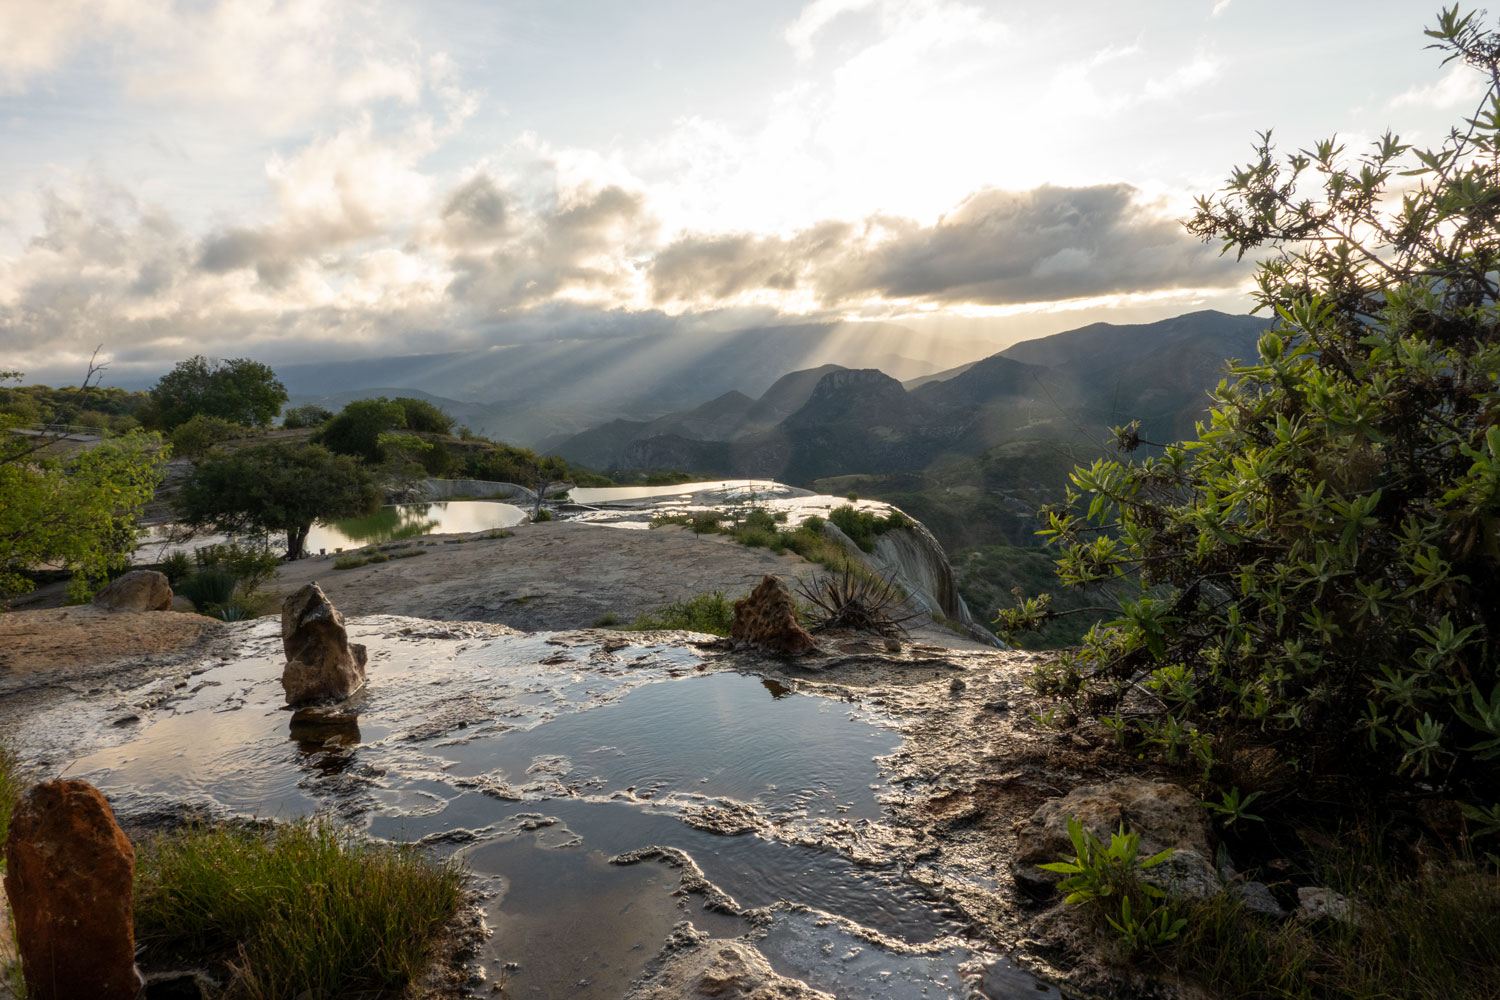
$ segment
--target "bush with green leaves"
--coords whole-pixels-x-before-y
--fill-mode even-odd
[[[1172,753],[1191,751],[1220,786],[1255,783],[1237,764],[1271,755],[1285,772],[1328,777],[1345,790],[1431,790],[1482,806],[1494,802],[1500,780],[1500,307],[1500,36],[1453,9],[1439,15],[1434,47],[1480,70],[1490,86],[1479,108],[1435,148],[1416,148],[1387,133],[1357,156],[1332,139],[1282,158],[1263,134],[1253,163],[1234,172],[1222,194],[1201,199],[1188,230],[1239,254],[1270,250],[1257,272],[1258,301],[1280,319],[1260,340],[1258,357],[1231,367],[1195,440],[1167,445],[1141,462],[1100,461],[1074,473],[1066,501],[1048,510],[1047,541],[1061,550],[1058,573],[1066,585],[1132,577],[1141,588],[1086,636],[1084,648],[1040,672],[1039,687],[1102,715],[1126,708],[1141,732]],[[1007,628],[1035,624],[1050,613],[1035,599],[1001,616]],[[1126,451],[1145,445],[1133,425],[1117,431]]]
[[[873,552],[878,536],[892,530],[912,527],[912,521],[899,511],[893,510],[882,518],[871,511],[858,509],[850,505],[842,505],[830,511],[828,519],[847,535],[864,552]]]
[[[283,415],[283,427],[289,429],[298,429],[319,427],[333,417],[333,413],[325,408],[316,404],[309,403],[286,409]]]
[[[173,429],[169,438],[172,445],[174,456],[186,458],[196,461],[208,456],[216,446],[228,441],[251,436],[254,432],[249,428],[215,416],[200,413],[193,416]]]
[[[1174,940],[1188,922],[1167,899],[1163,890],[1141,879],[1140,873],[1165,863],[1174,853],[1174,848],[1168,848],[1148,858],[1139,857],[1139,834],[1126,832],[1123,824],[1106,845],[1071,815],[1066,825],[1076,854],[1071,857],[1037,866],[1044,870],[1066,876],[1057,884],[1067,904],[1089,904],[1097,908],[1125,946],[1132,952],[1144,951]]]

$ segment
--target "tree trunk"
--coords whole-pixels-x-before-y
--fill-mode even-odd
[[[287,532],[287,561],[299,560],[303,555],[303,548],[307,537],[310,532],[311,523],[289,528]]]

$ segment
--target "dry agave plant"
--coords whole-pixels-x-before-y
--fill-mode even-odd
[[[892,580],[867,573],[856,573],[847,565],[841,574],[823,574],[810,584],[805,581],[798,584],[798,592],[810,605],[807,615],[811,631],[842,629],[877,633],[885,636],[906,635],[905,623],[919,616],[904,606],[905,596]]]

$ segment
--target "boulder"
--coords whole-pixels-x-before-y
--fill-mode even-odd
[[[189,598],[183,595],[173,595],[170,605],[170,610],[185,613],[196,613],[197,609],[195,603]]]
[[[796,604],[789,589],[777,576],[767,574],[747,597],[734,603],[730,640],[736,645],[750,646],[776,654],[799,655],[813,651],[818,647],[812,635],[799,623]]]
[[[1035,866],[1075,854],[1067,829],[1068,817],[1074,817],[1105,844],[1120,827],[1139,835],[1140,858],[1144,859],[1169,847],[1176,851],[1168,863],[1144,873],[1154,883],[1186,896],[1200,896],[1216,890],[1219,881],[1213,865],[1212,826],[1200,800],[1178,785],[1127,777],[1109,783],[1079,787],[1063,797],[1049,800],[1018,826],[1014,875],[1019,883],[1035,888],[1050,887],[1060,877],[1040,870]]]
[[[29,1000],[69,1000],[86,997],[102,1000],[132,1000],[142,985],[134,966],[134,941],[132,920],[134,851],[100,791],[81,780],[55,780],[34,787],[16,806],[5,847],[6,867],[4,886],[11,906]]]
[[[115,579],[94,597],[92,605],[110,611],[163,611],[172,608],[173,593],[165,573],[151,570],[132,570]]]
[[[281,617],[281,631],[287,662],[282,678],[287,704],[296,705],[322,700],[343,700],[364,685],[367,651],[363,645],[349,643],[342,615],[333,606],[316,582],[303,587],[284,600]]]
[[[1326,921],[1338,923],[1351,922],[1358,925],[1364,921],[1358,905],[1339,892],[1325,887],[1298,887],[1298,905],[1295,915],[1299,920],[1310,922],[1321,922]]]

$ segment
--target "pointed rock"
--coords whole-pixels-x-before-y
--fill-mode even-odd
[[[735,601],[730,638],[734,644],[751,646],[777,654],[799,655],[817,650],[817,645],[812,635],[799,623],[796,604],[788,588],[777,576],[767,574],[748,597]]]
[[[34,787],[16,807],[5,847],[6,864],[5,889],[11,905],[28,997],[32,1000],[73,1000],[85,997],[101,1000],[131,1000],[141,987],[134,965],[134,941],[132,920],[134,851],[100,791],[81,780],[55,780]]]
[[[333,606],[316,582],[303,586],[283,602],[281,625],[284,650],[288,661],[282,675],[287,704],[298,705],[313,701],[347,698],[364,685],[367,653],[363,645],[349,643],[343,617]]]

